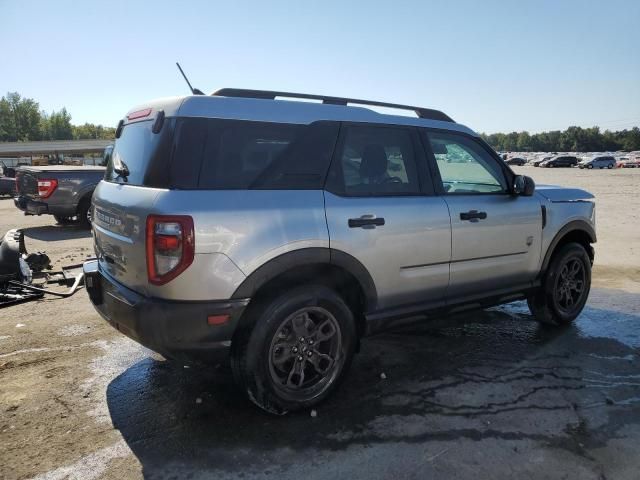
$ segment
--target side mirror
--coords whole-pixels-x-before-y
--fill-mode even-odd
[[[534,180],[530,177],[521,175],[517,175],[514,179],[513,192],[516,195],[528,196],[532,196],[535,190],[535,184]]]

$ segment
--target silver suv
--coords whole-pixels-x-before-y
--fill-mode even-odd
[[[352,99],[225,88],[209,96],[199,95],[153,101],[133,109],[118,126],[115,145],[106,173],[93,196],[93,229],[97,260],[84,264],[88,294],[99,313],[122,333],[170,359],[217,361],[229,358],[237,382],[253,402],[268,411],[278,413],[313,406],[328,396],[345,374],[363,336],[408,321],[525,299],[538,321],[564,326],[578,316],[588,298],[595,241],[593,196],[582,190],[538,186],[528,177],[516,175],[477,134],[436,110]],[[355,104],[413,110],[418,118],[382,114]]]

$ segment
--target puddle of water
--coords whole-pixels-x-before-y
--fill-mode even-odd
[[[85,395],[91,396],[93,403],[93,407],[87,414],[100,423],[111,423],[111,419],[106,398],[107,387],[110,382],[128,368],[141,360],[155,354],[126,337],[122,337],[112,341],[99,341],[94,343],[103,350],[104,354],[94,359],[89,366],[92,375],[84,381],[81,388]]]

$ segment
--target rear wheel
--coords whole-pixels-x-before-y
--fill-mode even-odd
[[[560,248],[554,255],[544,276],[541,288],[527,300],[531,312],[538,321],[542,323],[556,325],[565,325],[570,323],[581,313],[587,300],[590,289],[591,277],[591,262],[585,248],[577,243],[570,243]]]
[[[90,198],[84,198],[80,203],[78,207],[77,214],[78,223],[85,228],[89,228],[91,224],[91,202]]]
[[[613,164],[609,164],[607,167],[608,169],[612,169],[613,168]]]
[[[279,414],[311,407],[321,402],[336,388],[350,364],[356,346],[356,331],[352,312],[341,297],[327,287],[317,285],[301,286],[275,298],[256,303],[248,308],[247,313],[250,325],[244,326],[232,343],[231,362],[235,380],[255,404],[269,412]]]

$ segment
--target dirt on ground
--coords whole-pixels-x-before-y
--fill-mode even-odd
[[[516,172],[532,176],[536,182],[583,188],[596,195],[598,232],[592,291],[587,308],[572,327],[562,330],[542,328],[533,321],[524,302],[451,318],[449,324],[436,328],[417,327],[366,338],[340,391],[317,409],[315,418],[308,412],[273,418],[257,410],[235,389],[228,370],[176,365],[165,361],[112,329],[95,312],[83,290],[68,299],[47,298],[0,310],[0,479],[190,478],[478,478],[514,478],[637,479],[640,465],[636,447],[640,438],[640,194],[640,170],[601,170],[515,168]],[[57,268],[82,261],[93,253],[90,233],[77,227],[58,227],[52,217],[24,217],[9,199],[0,199],[0,234],[16,226],[24,229],[28,251],[47,251]]]

